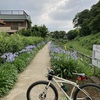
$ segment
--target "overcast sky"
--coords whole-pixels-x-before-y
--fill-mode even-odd
[[[36,24],[37,25],[41,25],[45,24],[46,26],[49,30],[50,31],[60,30],[63,31],[68,31],[74,28],[73,27],[72,21],[75,16],[78,12],[80,12],[85,9],[90,9],[92,5],[96,4],[99,0],[0,0],[0,10],[22,10],[27,11],[25,12],[31,16],[32,24],[32,25]]]

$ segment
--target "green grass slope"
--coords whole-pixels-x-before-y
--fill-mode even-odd
[[[100,44],[100,31],[99,33],[90,35],[83,37],[78,37],[71,41],[69,41],[65,44],[66,46],[74,49],[77,50],[82,53],[92,56],[92,51],[94,43],[95,44]]]

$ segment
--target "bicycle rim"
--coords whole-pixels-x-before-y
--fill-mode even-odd
[[[78,91],[77,89],[74,97],[74,100],[100,100],[100,86],[93,84],[86,84],[80,87],[82,90],[82,91],[78,89]]]
[[[46,91],[47,83],[45,82],[41,82],[43,83],[36,83],[35,85],[31,86],[31,87],[28,92],[29,92],[29,96],[28,94],[29,98],[29,100],[57,100],[56,95],[55,97],[55,92],[51,85],[50,85],[48,89]]]

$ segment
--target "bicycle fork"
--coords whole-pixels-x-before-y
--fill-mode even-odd
[[[47,91],[51,83],[51,81],[49,81],[48,85],[44,88],[43,92],[39,94],[39,99],[41,100],[45,100],[47,93]]]

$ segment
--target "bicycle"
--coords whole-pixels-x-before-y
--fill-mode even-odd
[[[52,82],[55,82],[63,93],[64,93],[66,98],[62,99],[63,100],[100,100],[100,86],[96,84],[92,83],[87,83],[83,85],[79,85],[77,84],[79,83],[75,82],[65,79],[61,78],[57,76],[55,76],[54,72],[51,68],[48,72],[47,76],[48,80],[49,81],[42,81],[44,80],[38,81],[30,85],[28,89],[26,94],[27,100],[59,100],[58,97],[58,92],[56,88],[53,84]],[[71,90],[70,96],[69,94],[68,96],[67,90],[67,86],[66,88],[65,84],[69,84],[73,86]],[[78,75],[79,79],[80,78],[86,79],[86,75],[83,73],[72,73]],[[92,90],[92,94],[91,92]],[[36,92],[37,91],[39,92]]]

